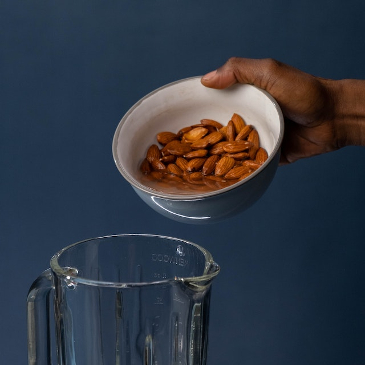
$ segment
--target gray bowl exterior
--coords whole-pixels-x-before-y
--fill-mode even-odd
[[[280,149],[271,160],[261,169],[260,169],[250,177],[242,184],[225,192],[210,196],[198,199],[168,199],[152,195],[134,187],[133,188],[142,200],[148,205],[156,211],[166,217],[182,223],[199,224],[206,224],[218,222],[226,219],[246,210],[260,198],[265,192],[269,186],[276,172],[278,166],[280,155]]]

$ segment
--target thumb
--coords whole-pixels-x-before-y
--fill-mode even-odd
[[[207,74],[202,77],[201,82],[204,86],[219,89],[223,89],[228,87],[236,83],[245,83],[256,84],[260,83],[263,76],[262,67],[263,60],[248,59],[235,57],[232,57],[223,65],[216,70],[211,72]]]
[[[252,84],[265,89],[269,88],[268,81],[275,81],[279,75],[284,72],[288,72],[287,66],[271,59],[252,59],[232,57],[223,65],[216,70],[204,75],[201,79],[202,84],[207,87],[219,89],[224,89],[236,83],[245,83]]]
[[[205,75],[201,78],[201,82],[204,86],[217,89],[224,89],[238,82],[234,74],[231,70],[225,70],[222,68],[219,69],[211,72]]]

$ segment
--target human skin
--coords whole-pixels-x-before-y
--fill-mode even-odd
[[[287,164],[305,158],[333,151],[351,145],[365,145],[365,81],[352,79],[338,80],[332,80],[314,76],[273,59],[249,59],[232,57],[223,66],[203,76],[201,81],[204,86],[219,89],[224,89],[236,83],[245,83],[254,85],[267,91],[275,98],[282,110],[285,120],[285,129],[281,152],[280,164]]]

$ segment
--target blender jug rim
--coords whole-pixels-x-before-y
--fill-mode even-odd
[[[208,285],[211,281],[220,271],[219,265],[214,261],[212,256],[209,251],[197,244],[187,240],[173,237],[156,234],[138,233],[127,233],[125,234],[117,234],[97,237],[85,239],[72,244],[65,247],[53,255],[50,261],[50,266],[55,275],[61,279],[66,281],[69,286],[80,284],[101,287],[124,288],[129,288],[155,285],[168,284],[179,282],[185,283],[185,284],[199,287]],[[120,282],[108,281],[89,279],[78,275],[78,270],[70,267],[62,267],[59,263],[59,259],[64,252],[78,245],[96,240],[103,240],[121,237],[134,237],[132,236],[159,238],[178,242],[190,245],[196,248],[202,252],[205,258],[205,267],[202,275],[190,277],[177,277],[153,281],[139,282]]]

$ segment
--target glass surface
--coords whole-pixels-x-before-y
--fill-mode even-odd
[[[219,268],[207,251],[195,244],[174,238],[150,235],[118,235],[87,240],[65,248],[51,259],[51,268],[36,280],[29,292],[28,303],[29,364],[51,364],[51,348],[56,347],[59,365],[107,365],[111,364],[132,365],[206,365],[206,359],[209,309],[211,281],[219,273]],[[54,316],[55,345],[51,342],[50,323]]]

